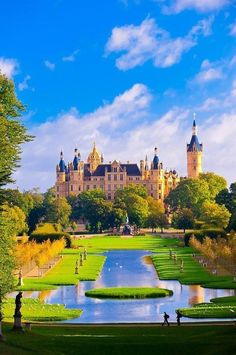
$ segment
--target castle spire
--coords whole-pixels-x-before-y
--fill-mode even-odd
[[[192,131],[192,135],[197,135],[197,131],[196,118],[196,114],[194,111],[193,116],[193,120]]]

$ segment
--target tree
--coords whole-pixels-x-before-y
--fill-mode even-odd
[[[82,208],[81,206],[79,197],[74,195],[69,195],[67,198],[66,197],[67,201],[71,207],[71,212],[70,219],[73,221],[78,221],[80,218],[82,214]]]
[[[185,179],[180,181],[179,185],[173,190],[169,194],[165,200],[166,203],[169,204],[173,211],[180,209],[187,208],[192,210],[195,217],[199,217],[203,203],[211,200],[210,192],[208,184],[204,179],[193,179]]]
[[[46,211],[46,221],[52,223],[58,223],[64,228],[68,227],[69,223],[69,219],[71,212],[71,207],[68,203],[65,197],[59,197],[54,200],[48,205],[48,209]]]
[[[164,214],[165,212],[164,206],[162,202],[155,200],[150,196],[147,199],[149,212],[146,223],[147,223],[147,226],[152,228],[152,230],[153,230],[158,227],[159,227],[160,217],[160,215]]]
[[[138,195],[132,194],[131,194],[127,196],[126,201],[127,202],[126,206],[129,219],[131,225],[135,225],[139,228],[144,225],[148,216],[148,203],[145,199]]]
[[[14,242],[12,237],[15,232],[14,220],[11,219],[11,214],[8,214],[3,211],[0,211],[0,340],[4,339],[3,338],[2,331],[2,320],[3,316],[2,309],[2,302],[5,296],[8,292],[12,291],[14,282],[14,274],[13,276],[15,265],[15,260],[13,252]]]
[[[165,227],[166,228],[168,225],[168,221],[167,217],[164,213],[160,213],[158,217],[157,224],[161,229],[161,233],[163,233]]]
[[[176,228],[185,230],[184,231],[184,234],[186,229],[192,229],[194,226],[194,217],[191,209],[185,208],[184,208],[175,212],[173,216],[172,225]]]
[[[201,215],[201,219],[208,225],[216,227],[225,228],[228,226],[231,214],[230,213],[224,205],[218,205],[217,203],[208,201],[203,203]]]
[[[226,189],[227,187],[227,181],[221,176],[215,174],[211,172],[207,172],[209,173],[202,173],[199,175],[199,179],[204,181],[207,182],[209,188],[210,194],[210,198],[213,200],[215,200],[215,198],[220,192],[221,191]]]
[[[131,184],[127,186],[126,186],[122,189],[117,189],[115,195],[115,200],[119,199],[124,200],[127,195],[134,194],[139,196],[145,199],[147,198],[147,190],[144,186],[140,185]]]
[[[11,222],[13,225],[11,229],[12,235],[12,236],[16,236],[22,234],[28,230],[28,227],[26,223],[26,217],[24,213],[19,207],[15,206],[11,207],[7,205],[3,205],[1,206],[2,210],[2,215],[1,213],[2,218],[8,218]]]
[[[0,162],[0,203],[4,203],[4,191],[2,188],[3,186],[12,181],[12,174],[18,166],[20,158],[21,149],[21,145],[26,142],[31,140],[33,138],[27,134],[26,129],[20,122],[18,118],[24,110],[24,106],[22,104],[17,98],[15,94],[13,82],[5,76],[0,73],[0,145],[1,149]]]

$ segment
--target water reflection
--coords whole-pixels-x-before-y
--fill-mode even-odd
[[[174,321],[176,319],[175,308],[192,306],[197,303],[205,302],[209,302],[211,298],[225,296],[234,295],[234,290],[225,290],[205,289],[198,285],[185,286],[174,280],[159,280],[155,270],[148,256],[151,252],[130,250],[128,251],[110,251],[106,253],[107,258],[103,270],[99,279],[93,282],[89,281],[80,282],[77,286],[61,286],[57,290],[38,292],[24,293],[24,297],[38,297],[48,303],[60,303],[64,304],[69,308],[80,308],[84,310],[82,317],[71,320],[65,322],[70,323],[99,323],[108,322],[112,323],[121,322],[161,322],[164,311],[170,314],[170,320]],[[124,300],[104,299],[89,298],[85,296],[85,291],[92,288],[113,287],[126,286],[156,286],[173,290],[173,296],[157,299]],[[189,321],[186,317],[183,321]]]

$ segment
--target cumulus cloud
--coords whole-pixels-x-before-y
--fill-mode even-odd
[[[168,4],[163,6],[163,9],[164,13],[169,14],[177,14],[185,10],[195,10],[202,13],[207,12],[215,11],[220,9],[229,4],[233,1],[231,0],[170,0],[172,1],[168,1],[167,0]]]
[[[150,18],[145,19],[139,26],[129,25],[113,28],[112,33],[105,47],[106,54],[109,54],[113,52],[126,52],[116,59],[116,67],[121,70],[127,70],[143,64],[149,60],[153,61],[154,66],[164,68],[169,67],[179,62],[183,54],[188,51],[197,44],[198,38],[200,35],[207,36],[211,33],[211,27],[213,20],[213,16],[208,19],[199,21],[189,32],[185,37],[172,38],[169,32],[159,27],[156,23],[154,19]]]
[[[48,69],[52,71],[56,70],[55,69],[55,65],[56,67],[55,63],[50,62],[49,60],[45,60],[44,63],[44,64],[46,67]]]
[[[31,77],[30,75],[26,75],[22,82],[18,84],[18,88],[21,92],[22,91],[29,88],[29,86],[28,82],[31,78]]]
[[[82,115],[75,108],[33,128],[31,132],[36,136],[35,140],[23,146],[23,157],[21,167],[16,174],[17,186],[22,189],[29,189],[39,185],[43,191],[55,184],[55,167],[59,160],[59,153],[62,148],[66,162],[73,160],[73,151],[76,144],[79,149],[85,162],[95,140],[99,150],[104,154],[105,163],[116,159],[124,162],[128,161],[138,163],[147,153],[150,162],[153,157],[153,148],[157,145],[159,157],[164,164],[164,168],[177,169],[180,176],[186,176],[186,143],[191,137],[192,113],[187,107],[172,107],[162,115],[152,112],[151,105],[152,96],[148,88],[142,84],[136,84],[130,89],[115,97],[112,102],[104,104],[93,112]],[[204,171],[213,171],[226,177],[230,183],[235,180],[234,169],[231,168],[236,165],[236,142],[235,138],[236,132],[236,122],[235,97],[225,108],[224,112],[219,113],[218,109],[209,116],[208,107],[216,105],[218,98],[203,102],[198,109],[202,106],[202,114],[198,115],[199,119],[204,113],[204,109],[208,111],[207,120],[201,120],[199,127],[199,139],[204,145]],[[236,84],[234,81],[226,97],[235,95]]]
[[[72,53],[67,56],[64,56],[62,59],[62,61],[67,62],[71,62],[75,61],[76,57],[79,52],[79,49],[76,49],[76,50],[72,52]]]
[[[19,68],[19,64],[17,60],[12,58],[8,58],[0,57],[0,71],[4,74],[9,78],[12,79],[15,74],[17,74]]]
[[[222,68],[220,64],[218,63],[212,63],[207,60],[204,60],[201,65],[201,69],[200,71],[195,77],[193,81],[194,82],[199,84],[203,84],[217,80],[221,79],[224,77]]]

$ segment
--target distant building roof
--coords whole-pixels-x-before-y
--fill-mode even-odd
[[[130,176],[141,176],[141,174],[139,168],[137,164],[120,164],[121,171],[125,172],[124,171],[126,170],[127,175]],[[107,168],[107,172],[111,172],[111,164],[101,164],[99,165],[98,165],[95,171],[94,171],[92,175],[95,176],[105,176],[105,172]],[[87,169],[84,169],[84,173],[86,170]],[[88,175],[86,176],[92,176],[90,175],[92,174]],[[87,165],[89,164],[84,164]]]

